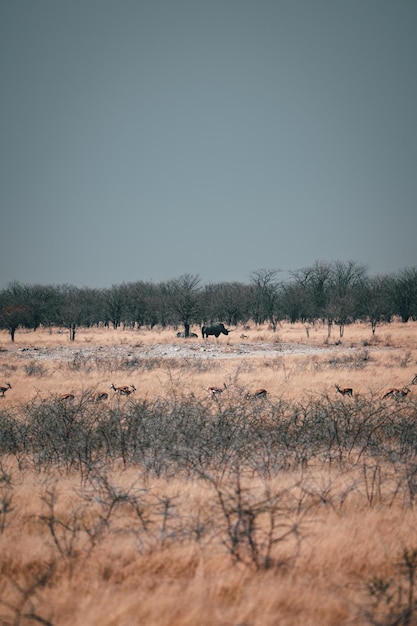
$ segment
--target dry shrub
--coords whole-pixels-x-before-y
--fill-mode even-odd
[[[17,346],[0,355],[13,387],[0,402],[0,612],[4,623],[24,624],[33,622],[63,626],[100,623],[105,626],[141,623],[175,626],[245,624],[249,626],[306,625],[415,623],[415,606],[397,601],[408,594],[406,571],[414,571],[415,506],[417,494],[417,410],[415,389],[402,401],[379,399],[383,387],[409,385],[416,371],[417,324],[389,326],[389,349],[382,340],[371,340],[371,329],[359,324],[345,329],[344,344],[332,347],[332,354],[257,356],[208,360],[141,356],[142,346],[183,345],[172,330],[80,330],[70,359],[34,359],[30,352],[19,350],[22,340],[35,347],[68,345],[68,338],[56,333],[16,333]],[[283,323],[280,328],[281,340],[322,345],[327,327],[306,328]],[[246,345],[264,340],[274,345],[274,334],[266,328],[245,328]],[[123,399],[107,389],[112,384],[135,384],[137,392]],[[123,344],[127,352],[112,358],[104,357],[99,347]],[[268,398],[250,403],[245,394],[257,387],[268,388]],[[336,393],[334,383],[355,388],[353,399]],[[76,400],[64,406],[59,400],[59,392],[74,391]],[[227,386],[215,401],[207,395],[207,386]],[[108,400],[96,404],[92,393],[102,388],[110,393]],[[382,591],[385,584],[396,600],[389,603]],[[242,341],[235,332],[228,347]],[[32,363],[43,369],[40,375],[30,368]],[[375,337],[383,336],[388,327],[380,327]]]

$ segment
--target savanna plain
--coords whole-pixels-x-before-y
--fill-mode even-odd
[[[176,337],[177,329],[79,329],[73,342],[62,329],[17,330],[14,343],[6,332],[0,332],[0,386],[5,388],[0,406],[0,625],[106,626],[308,626],[417,624],[417,384],[412,384],[417,372],[417,321],[377,325],[374,336],[366,323],[347,325],[341,338],[336,326],[328,337],[328,326],[281,323],[276,329],[250,324],[235,329],[227,336],[202,338],[199,328],[191,329],[199,336],[186,339]],[[382,397],[392,387],[399,391]]]

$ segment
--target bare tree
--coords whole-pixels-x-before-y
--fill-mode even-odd
[[[184,337],[189,337],[190,331],[190,325],[198,320],[201,307],[199,298],[200,288],[200,278],[196,275],[185,274],[180,277],[169,282],[168,287],[172,309],[176,317],[178,322],[182,323],[184,327]]]
[[[28,314],[28,308],[26,304],[25,291],[24,287],[14,280],[1,294],[0,301],[0,327],[8,330],[12,342],[14,343],[15,333],[18,328],[26,325]]]
[[[58,317],[57,321],[69,330],[70,336],[70,340],[74,342],[77,327],[82,326],[90,326],[92,322],[99,320],[94,313],[97,306],[98,291],[87,288],[78,288],[71,285],[65,285],[60,288],[58,311],[57,315]]]
[[[337,260],[332,266],[332,271],[330,279],[328,303],[327,304],[327,320],[333,320],[338,324],[340,337],[343,337],[345,324],[352,321],[357,317],[358,311],[357,302],[361,287],[365,279],[366,273],[366,266],[354,261],[343,262]]]
[[[251,287],[238,282],[224,282],[220,283],[206,285],[201,293],[202,311],[202,315],[203,319],[211,323],[217,320],[224,320],[229,325],[236,325],[240,322],[246,323],[250,317],[250,295],[252,291]]]
[[[106,289],[104,293],[105,312],[106,320],[111,323],[114,329],[117,329],[121,324],[125,309],[126,299],[126,295],[122,285],[112,285],[111,289]]]
[[[315,261],[312,266],[293,271],[291,274],[295,278],[296,284],[300,286],[305,292],[305,303],[309,313],[308,317],[313,320],[321,319],[324,322],[327,316],[326,312],[328,299],[330,281],[332,274],[332,267],[331,263],[324,261]]]
[[[371,324],[372,335],[375,335],[377,325],[383,321],[390,321],[393,313],[392,304],[388,289],[389,281],[385,276],[377,276],[366,279],[361,288],[358,288],[360,304],[359,305],[362,319],[363,319]]]
[[[274,331],[276,330],[277,321],[276,314],[276,308],[278,293],[278,288],[277,275],[280,270],[266,269],[259,269],[251,273],[251,282],[253,286],[254,301],[253,304],[253,315],[256,323],[261,323],[267,319],[270,323]]]
[[[393,303],[395,314],[400,315],[403,322],[407,322],[411,318],[417,318],[417,267],[403,269],[390,279],[389,291]]]

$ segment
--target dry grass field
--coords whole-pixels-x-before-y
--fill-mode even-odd
[[[12,385],[0,400],[0,625],[50,624],[56,626],[312,626],[417,624],[417,513],[417,385],[410,385],[417,371],[417,322],[378,326],[375,337],[366,325],[347,326],[341,339],[335,327],[327,339],[327,327],[282,324],[275,333],[266,326],[240,328],[221,338],[195,339],[178,339],[175,330],[79,329],[74,343],[59,329],[17,332],[13,345],[7,333],[0,333],[0,385]],[[381,398],[385,389],[410,386],[406,397]],[[135,386],[133,394],[120,396],[110,388],[110,384]],[[245,397],[259,387],[267,389],[267,397],[256,400]],[[353,397],[338,394],[334,385],[353,388]],[[214,398],[206,391],[210,385],[225,389]],[[99,390],[109,394],[107,399],[96,403],[93,396]],[[63,393],[72,393],[73,400],[60,401]]]
[[[335,327],[328,341],[326,326],[311,327],[307,333],[304,325],[283,323],[275,333],[265,327],[238,328],[227,337],[202,339],[198,328],[191,329],[200,336],[196,339],[178,339],[173,329],[141,330],[79,329],[74,343],[69,341],[67,332],[60,330],[17,331],[14,345],[5,331],[0,332],[0,386],[10,382],[14,390],[6,393],[2,406],[26,401],[38,395],[44,398],[65,393],[81,394],[88,390],[109,390],[110,385],[134,385],[137,390],[135,397],[150,397],[172,392],[173,387],[179,392],[205,395],[207,387],[229,385],[251,390],[263,387],[274,397],[299,398],[303,395],[334,393],[336,384],[352,387],[355,393],[379,395],[386,387],[402,387],[410,382],[417,370],[417,322],[381,324],[373,338],[370,326],[358,324],[347,327],[341,340]],[[185,345],[188,352],[182,352]]]

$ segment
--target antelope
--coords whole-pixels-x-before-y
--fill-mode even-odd
[[[9,384],[11,383],[7,383],[6,386],[0,386],[0,391],[1,395],[0,397],[5,397],[5,395],[6,391],[7,391],[13,387]]]
[[[343,396],[347,395],[351,397],[353,396],[353,389],[348,387],[344,388],[340,388],[339,385],[336,384],[335,386],[337,391],[338,392]]]
[[[211,395],[211,397],[215,399],[217,396],[221,395],[224,390],[225,388],[226,390],[226,385],[224,382],[224,386],[223,388],[221,387],[211,386],[207,388],[207,392]]]
[[[137,388],[133,385],[129,386],[124,386],[116,387],[112,382],[112,384],[109,389],[113,389],[118,395],[129,395],[135,392]]]
[[[108,399],[108,393],[103,391],[102,392],[98,392],[93,395],[92,398],[95,402],[98,402],[103,401]]]
[[[407,396],[407,394],[411,392],[411,391],[408,387],[404,387],[401,389],[395,388],[391,388],[389,389],[382,395],[382,399],[389,397],[401,398]]]
[[[70,393],[64,393],[59,397],[59,401],[63,402],[70,401],[74,400],[75,397],[74,394]]]
[[[267,397],[267,390],[263,388],[260,388],[251,393],[249,391],[246,395],[247,400],[248,399],[252,399],[265,398]]]

